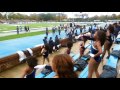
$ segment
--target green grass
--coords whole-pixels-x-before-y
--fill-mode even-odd
[[[1,37],[0,36],[0,41],[8,40],[13,39],[25,37],[29,36],[33,36],[43,34],[45,34],[45,31],[38,31],[40,32],[35,32],[27,33],[16,35],[12,35]],[[48,31],[51,32],[53,30]]]
[[[18,24],[16,25],[25,26],[29,26],[31,28],[35,28],[48,27],[58,26],[60,23],[50,23],[40,22],[42,23],[38,23],[28,24]],[[16,26],[11,25],[7,24],[0,24],[0,31],[7,31],[12,30],[16,30]]]

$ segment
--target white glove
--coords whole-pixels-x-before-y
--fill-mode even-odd
[[[89,55],[92,57],[96,56],[95,55],[90,53]]]
[[[37,69],[41,69],[45,68],[46,64],[42,65],[38,65],[33,68]]]

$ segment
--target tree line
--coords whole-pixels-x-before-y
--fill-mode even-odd
[[[74,21],[91,21],[98,20],[102,21],[111,20],[120,20],[120,13],[119,15],[113,14],[111,15],[102,15],[100,16],[96,15],[92,17],[84,18],[85,19],[81,18],[75,18]]]
[[[38,14],[32,14],[28,15],[17,13],[9,13],[8,15],[6,14],[2,15],[4,14],[0,13],[0,19],[4,20],[8,19],[9,20],[30,20],[43,21],[51,21],[49,20],[56,21],[60,21],[66,19],[67,19],[67,15],[62,13],[61,14],[57,13],[53,14],[49,13],[45,14],[44,13]]]
[[[8,14],[4,14],[0,13],[0,20],[8,20],[6,19],[11,20],[28,20],[43,21],[65,21],[63,20],[69,21],[73,21],[73,18],[68,18],[66,14],[60,13],[56,13],[52,14],[54,13],[50,13],[44,14],[45,13],[37,14],[32,14],[28,15],[17,13],[10,13],[7,15]],[[91,21],[98,20],[102,21],[109,20],[120,20],[120,13],[119,15],[113,14],[111,15],[104,15],[98,16],[96,15],[92,17],[82,18],[74,18],[74,21]]]

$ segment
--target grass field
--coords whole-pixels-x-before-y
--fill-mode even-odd
[[[30,36],[34,36],[42,34],[45,34],[45,31],[38,31],[36,32],[30,32],[22,34],[14,35],[12,35],[0,37],[0,41],[8,40],[13,39],[25,37]],[[53,30],[49,30],[49,33],[53,32],[51,31]]]
[[[33,36],[43,34],[45,34],[45,31],[41,31],[37,32],[33,32],[27,33],[16,35],[10,35],[8,36],[0,37],[0,41],[8,40],[13,39],[25,37],[29,36]],[[52,30],[49,30],[50,33]]]
[[[60,23],[48,23],[42,22],[44,23],[40,22],[42,23],[38,23],[26,24],[17,24],[19,27],[19,25],[22,26],[29,26],[31,28],[36,28],[47,27],[51,27],[60,25]],[[0,32],[4,31],[15,30],[16,30],[16,25],[10,24],[0,24]]]

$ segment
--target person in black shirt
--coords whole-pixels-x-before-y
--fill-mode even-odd
[[[82,26],[80,26],[80,33],[82,33]]]
[[[45,46],[47,43],[47,37],[44,37],[43,41]]]
[[[28,30],[30,33],[29,25],[27,28],[27,32]]]
[[[55,49],[58,50],[59,49],[57,45],[61,44],[60,43],[59,40],[58,35],[56,35],[55,40]]]
[[[54,43],[52,39],[52,37],[50,37],[49,44],[50,48],[49,51],[50,49],[49,53],[52,53],[53,49]]]
[[[25,25],[24,29],[27,33],[27,27]]]
[[[75,36],[78,36],[77,31],[76,29]]]
[[[74,35],[74,28],[70,31],[72,31],[72,35]]]
[[[68,35],[69,36],[69,40],[72,41],[72,35],[70,31]]]

